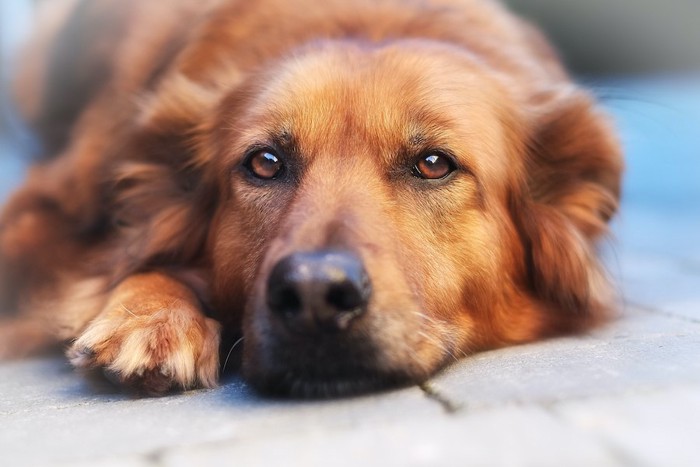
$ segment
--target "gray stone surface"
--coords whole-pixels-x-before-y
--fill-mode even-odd
[[[478,354],[453,366],[434,382],[445,394],[472,408],[496,407],[506,402],[523,403],[551,404],[572,399],[580,399],[625,394],[631,389],[643,391],[659,390],[689,383],[700,383],[700,325],[653,312],[628,309],[624,317],[606,328],[586,336],[570,337]]]
[[[652,98],[609,100],[627,147],[629,168],[622,216],[615,223],[615,240],[603,248],[606,262],[622,293],[620,318],[593,333],[478,354],[456,363],[432,381],[427,392],[417,387],[351,399],[306,402],[261,399],[234,375],[216,389],[154,399],[131,399],[100,380],[85,378],[73,372],[60,356],[0,363],[0,466],[139,466],[240,465],[537,466],[700,466],[700,235],[700,137],[695,130],[700,122],[700,85],[631,82],[606,85],[613,96],[627,93]],[[6,159],[0,161],[0,193],[6,192],[22,168]]]

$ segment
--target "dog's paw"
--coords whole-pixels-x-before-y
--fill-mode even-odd
[[[173,390],[200,387],[215,387],[218,380],[220,327],[219,323],[203,316],[199,310],[184,302],[177,301],[164,308],[153,310],[146,304],[143,310],[128,308],[121,303],[100,314],[75,341],[66,353],[73,365],[79,368],[102,368],[109,379],[148,395],[160,395]]]

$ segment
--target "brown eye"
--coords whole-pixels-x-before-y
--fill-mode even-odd
[[[274,179],[280,175],[284,168],[283,164],[278,157],[272,152],[268,150],[260,150],[251,154],[246,161],[245,166],[251,174],[258,178],[265,180]]]
[[[431,153],[425,156],[422,156],[413,168],[413,174],[417,177],[430,180],[442,179],[454,171],[455,169],[453,162],[445,155],[438,153]]]

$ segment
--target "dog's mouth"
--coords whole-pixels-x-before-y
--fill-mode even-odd
[[[257,390],[264,394],[275,397],[310,398],[328,398],[352,396],[414,384],[421,382],[407,373],[382,369],[376,364],[380,360],[371,345],[364,343],[358,346],[355,342],[334,343],[309,341],[302,346],[285,344],[268,346],[264,349],[244,350],[248,355],[244,359],[243,371],[246,378]]]
[[[264,380],[252,383],[261,393],[274,397],[287,397],[305,399],[320,399],[356,396],[414,384],[412,380],[404,375],[392,374],[386,374],[378,372],[365,372],[357,375],[347,374],[339,377],[324,379],[317,376],[312,376],[301,374],[296,374],[288,371],[278,373],[268,374]]]

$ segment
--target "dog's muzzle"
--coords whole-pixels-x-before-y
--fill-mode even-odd
[[[295,252],[274,262],[265,280],[263,289],[253,313],[248,314],[247,329],[248,335],[244,349],[243,372],[247,380],[263,393],[301,397],[325,397],[360,393],[416,381],[410,365],[395,365],[391,359],[396,354],[385,336],[392,335],[391,320],[376,311],[378,296],[374,295],[370,277],[359,256],[344,250],[327,250],[308,252]],[[402,349],[409,344],[401,343]]]
[[[268,308],[275,319],[282,320],[291,333],[324,333],[346,331],[354,321],[366,312],[371,295],[371,283],[362,262],[353,254],[344,251],[326,250],[324,251],[294,253],[281,259],[273,268],[267,280],[266,300]]]

